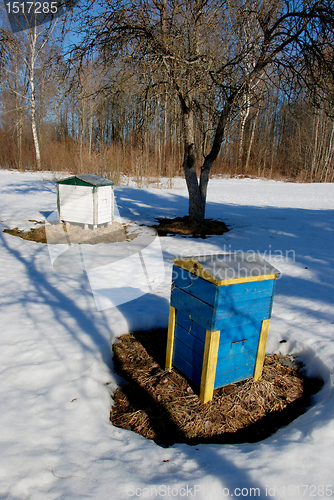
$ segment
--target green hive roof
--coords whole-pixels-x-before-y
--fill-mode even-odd
[[[59,184],[81,185],[86,186],[84,185],[93,186],[104,186],[113,185],[115,184],[111,181],[100,176],[93,174],[80,174],[63,179],[56,182]]]

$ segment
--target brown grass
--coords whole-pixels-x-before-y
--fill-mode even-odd
[[[175,369],[170,372],[163,370],[166,339],[166,331],[161,329],[148,332],[139,332],[133,335],[128,334],[121,337],[113,346],[115,367],[128,381],[116,391],[110,417],[112,423],[116,426],[129,429],[166,446],[180,441],[192,444],[203,442],[222,443],[255,442],[263,439],[305,412],[305,406],[309,405],[310,394],[317,392],[323,383],[315,379],[306,379],[296,366],[289,367],[291,356],[266,355],[262,379],[256,382],[250,379],[215,390],[213,400],[203,405],[199,400],[197,388]]]

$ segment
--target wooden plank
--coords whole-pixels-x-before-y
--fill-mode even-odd
[[[226,343],[253,337],[259,338],[261,327],[262,321],[256,322],[249,322],[243,325],[238,325],[237,327],[233,327],[225,330],[221,330],[220,337],[220,345]]]
[[[204,345],[206,335],[206,329],[197,323],[187,316],[183,314],[178,310],[176,310],[176,312],[175,323],[202,341]]]
[[[216,371],[217,375],[223,373],[234,370],[238,369],[243,366],[252,366],[252,374],[254,371],[255,362],[257,354],[257,349],[252,350],[254,351],[250,351],[231,356],[226,356],[228,357],[218,359],[217,364]]]
[[[253,276],[243,278],[239,278],[227,280],[222,280],[217,283],[218,286],[227,286],[235,284],[246,283],[269,280],[274,280],[277,278],[277,274],[267,274],[269,275]]]
[[[197,385],[200,386],[201,378],[201,371],[199,371],[187,361],[183,359],[181,355],[179,353],[175,352],[174,354],[173,363],[176,368],[189,379]]]
[[[173,287],[176,287],[212,306],[214,306],[217,291],[217,287],[211,283],[185,270],[174,265],[173,268]]]
[[[262,318],[257,321],[250,318],[246,315],[240,315],[242,314],[238,315],[235,315],[231,317],[223,319],[219,324],[220,324],[220,329],[221,333],[223,331],[227,332],[235,328],[244,327],[248,325],[253,322],[253,323],[257,325],[261,325],[262,321]],[[260,332],[260,328],[259,326],[259,330]]]
[[[185,344],[178,338],[174,337],[174,343],[173,354],[177,353],[197,370],[201,372],[203,361],[203,353],[199,354],[191,349],[190,347]],[[204,344],[203,346],[203,350],[204,352]]]
[[[202,357],[203,357],[204,349],[204,342],[198,338],[190,332],[186,330],[176,323],[175,324],[175,333],[174,335],[175,339],[178,339],[191,349]]]
[[[113,186],[100,186],[96,189],[98,189],[98,196],[97,219],[97,223],[100,224],[108,223],[112,221],[112,211],[111,207],[112,199],[112,194]]]
[[[59,186],[58,183],[56,187],[57,193],[57,208],[58,218],[60,221],[60,210],[59,195]]]
[[[93,186],[93,225],[97,225],[98,223],[98,187]]]
[[[274,285],[276,280],[266,280],[264,281],[259,281],[246,283],[234,284],[234,285],[218,287],[217,308],[225,304],[233,303],[241,301],[259,299],[273,296]]]
[[[276,285],[276,281],[275,279],[273,287],[273,291],[272,295],[270,308],[269,315],[269,319],[271,318],[273,303],[275,291]]]
[[[259,332],[258,335],[246,338],[239,337],[239,340],[231,342],[224,343],[220,343],[218,353],[218,360],[229,357],[231,357],[251,351],[257,351],[259,338]]]
[[[214,308],[194,297],[178,289],[172,290],[171,305],[177,309],[177,314],[180,319],[179,323],[185,328],[189,329],[192,322],[196,323],[203,329],[226,330],[251,323],[257,324],[268,318],[271,305],[271,297],[250,301],[245,301],[220,307],[214,315]],[[198,330],[199,336],[203,339],[203,330]],[[185,325],[188,321],[189,328]]]
[[[175,308],[171,306],[170,305],[169,315],[168,330],[167,339],[166,358],[165,369],[169,371],[171,371],[173,359],[173,344],[174,340],[175,320]]]
[[[250,321],[268,319],[270,309],[271,301],[271,296],[255,300],[246,300],[238,302],[221,305],[215,312],[215,321],[222,319],[235,316],[233,315],[247,315]]]
[[[114,221],[114,188],[112,185],[111,194],[111,221]]]
[[[248,366],[243,366],[237,369],[226,372],[221,373],[216,375],[214,389],[219,389],[217,388],[223,387],[229,384],[241,381],[248,378],[252,377],[253,373],[253,365],[246,365]]]
[[[269,332],[270,320],[271,319],[267,319],[262,322],[262,324],[256,359],[254,373],[254,380],[258,380],[261,378],[264,361],[267,342]]]
[[[171,299],[171,305],[182,313],[187,316],[206,329],[210,330],[213,318],[213,307],[194,297],[177,288],[172,290]]]
[[[225,323],[229,323],[231,319],[236,318],[237,323],[243,316],[249,322],[257,322],[268,318],[271,304],[271,297],[267,297],[261,299],[238,302],[224,305],[215,311],[215,314],[212,323],[212,328],[221,330],[226,328]]]
[[[203,404],[211,400],[213,396],[214,385],[215,381],[216,369],[219,344],[220,331],[207,331],[204,351],[203,364],[201,379],[200,392],[200,398]]]

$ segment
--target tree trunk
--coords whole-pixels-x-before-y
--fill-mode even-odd
[[[313,128],[315,132],[313,148],[312,160],[311,164],[310,181],[311,183],[313,180],[313,176],[316,166],[317,159],[318,155],[318,144],[319,128],[320,118],[319,114],[314,114]]]
[[[222,110],[216,130],[211,149],[209,153],[206,157],[202,167],[199,182],[197,177],[196,170],[195,132],[194,115],[192,110],[186,104],[184,100],[180,97],[183,117],[184,141],[185,148],[184,153],[183,167],[189,196],[189,219],[201,224],[205,224],[205,213],[207,193],[207,188],[209,180],[209,176],[211,168],[219,153],[224,135],[227,122],[232,108],[232,104],[238,92],[234,92],[230,97]]]
[[[15,69],[15,97],[16,119],[16,135],[18,155],[18,167],[21,171],[22,165],[22,150],[23,128],[23,106],[22,99],[19,95],[18,71],[18,67],[16,64]]]
[[[254,120],[252,130],[250,139],[247,151],[247,155],[246,160],[244,172],[247,173],[248,169],[251,151],[254,139],[256,126],[259,113],[259,110],[257,110]]]
[[[88,139],[89,149],[89,160],[91,160],[92,152],[92,145],[93,127],[93,119],[91,107],[91,101],[89,106],[90,110],[90,115],[88,123],[89,133]]]
[[[184,142],[185,146],[184,155],[183,166],[189,197],[189,217],[190,221],[195,221],[202,224],[204,223],[205,209],[205,204],[203,210],[203,205],[200,191],[196,171],[195,133],[194,116],[192,110],[188,109],[183,113],[184,135]]]
[[[322,180],[324,176],[324,182],[327,182],[329,171],[332,162],[333,156],[333,150],[334,130],[334,121],[332,124],[331,132],[329,138],[329,143],[326,150],[324,162],[323,171],[321,175],[321,180]],[[329,133],[329,130],[327,130],[327,133]]]
[[[239,172],[237,173],[241,173],[243,170],[243,165],[242,165],[244,153],[244,144],[245,128],[246,122],[250,112],[250,99],[248,94],[247,93],[244,97],[244,107],[241,113],[241,118],[240,129],[239,138],[238,159],[238,163],[237,167]]]
[[[201,170],[199,186],[201,203],[201,212],[204,223],[205,213],[207,193],[207,188],[209,180],[209,176],[211,168],[218,155],[221,148],[222,141],[224,137],[226,125],[231,112],[233,102],[238,92],[234,92],[227,101],[221,113],[214,137],[213,142],[211,149],[209,153],[206,157]]]
[[[36,117],[36,103],[35,80],[35,74],[34,74],[36,59],[37,29],[35,25],[33,34],[31,38],[31,51],[29,63],[29,83],[31,95],[30,99],[31,113],[31,125],[34,145],[36,158],[36,164],[37,170],[41,170],[41,157],[40,152],[39,141],[37,132]]]
[[[36,103],[35,96],[34,77],[34,73],[32,67],[29,78],[29,82],[31,91],[31,123],[33,139],[35,150],[36,160],[36,164],[37,170],[41,170],[41,157],[40,152],[39,141],[37,132],[36,119]]]

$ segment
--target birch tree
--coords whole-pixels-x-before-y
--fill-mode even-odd
[[[37,72],[46,71],[46,59],[42,58],[50,40],[53,31],[56,24],[56,20],[47,28],[40,26],[36,26],[12,36],[10,47],[16,58],[20,59],[22,63],[22,70],[19,76],[22,83],[19,91],[17,85],[14,87],[9,84],[10,91],[14,93],[21,101],[24,100],[30,111],[30,120],[36,160],[36,166],[39,171],[41,168],[41,157],[39,136],[37,126],[37,109],[36,98]],[[8,75],[7,82],[9,82],[13,72],[11,68],[5,67],[4,72]],[[15,81],[17,82],[18,75],[16,72]]]

